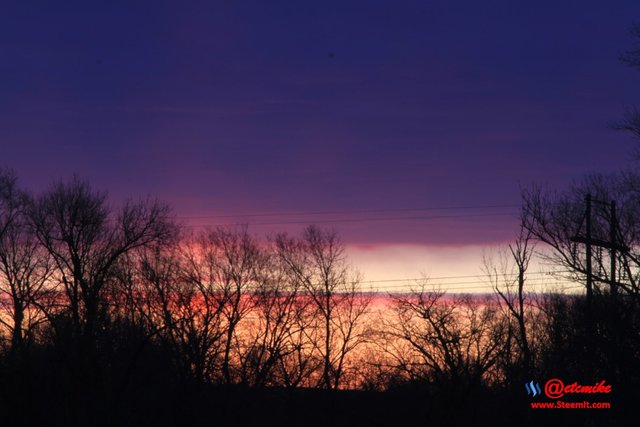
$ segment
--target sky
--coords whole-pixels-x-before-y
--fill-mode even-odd
[[[349,248],[353,261],[369,278],[477,274],[482,249],[508,242],[516,232],[521,189],[535,183],[561,189],[591,172],[609,173],[634,166],[631,154],[637,142],[609,126],[640,100],[640,73],[619,63],[619,53],[634,46],[628,30],[640,17],[640,1],[370,1],[290,1],[124,2],[4,2],[0,22],[0,166],[14,169],[24,186],[39,193],[54,180],[79,174],[116,201],[150,195],[170,202],[178,219],[197,230],[202,225],[248,223],[251,231],[261,235],[282,231],[296,233],[309,222],[336,229]]]

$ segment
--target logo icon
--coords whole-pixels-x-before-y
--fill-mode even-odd
[[[531,382],[527,383],[525,383],[525,389],[527,390],[527,394],[533,396],[531,397],[536,397],[536,396],[541,394],[542,393],[540,387],[538,383],[532,380]]]
[[[556,399],[561,398],[565,394],[564,390],[565,386],[563,381],[554,378],[547,381],[544,389],[545,393],[548,397],[552,399]]]

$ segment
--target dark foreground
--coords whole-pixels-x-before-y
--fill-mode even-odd
[[[99,401],[83,396],[67,396],[45,389],[30,401],[10,402],[5,393],[1,406],[3,425],[10,426],[278,426],[477,426],[612,426],[639,425],[636,408],[638,393],[618,394],[611,398],[613,408],[604,410],[571,409],[533,410],[530,406],[531,399],[521,390],[513,393],[484,391],[472,395],[453,398],[431,392],[419,386],[406,386],[400,389],[384,392],[362,391],[334,391],[294,389],[247,389],[239,387],[213,387],[191,390],[176,388],[169,390],[160,388],[140,390],[122,397],[120,401]],[[81,404],[69,406],[70,399],[77,399]]]

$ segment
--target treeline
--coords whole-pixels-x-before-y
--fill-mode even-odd
[[[395,411],[404,405],[430,409],[421,419],[452,423],[468,420],[491,406],[509,402],[512,411],[527,410],[524,382],[558,377],[590,383],[604,378],[618,390],[634,390],[640,382],[640,325],[637,287],[621,287],[616,300],[597,286],[593,300],[558,294],[535,295],[527,290],[526,275],[535,240],[550,240],[531,209],[543,202],[530,196],[522,233],[499,264],[484,263],[496,295],[449,295],[421,284],[409,293],[383,295],[363,287],[358,273],[350,266],[338,234],[309,225],[299,237],[282,233],[260,241],[243,226],[190,232],[173,218],[169,207],[155,200],[130,201],[115,209],[104,194],[78,178],[56,184],[38,197],[23,190],[12,172],[0,173],[0,410],[0,418],[19,425],[53,424],[68,425],[210,424],[235,425],[261,418],[252,412],[268,401],[279,408],[261,421],[281,425],[287,412],[289,425],[326,424],[350,409],[326,410],[319,419],[306,411],[320,400],[348,391],[365,393],[362,408],[386,395]],[[390,414],[369,407],[378,423],[415,415],[412,411]],[[627,279],[622,270],[636,271],[630,257],[617,277]],[[361,412],[344,418],[344,425],[352,425],[350,416],[363,421]],[[577,261],[580,253],[569,243],[568,249]],[[570,266],[572,275],[582,274],[578,266]]]

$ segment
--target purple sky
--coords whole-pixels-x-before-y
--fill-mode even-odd
[[[55,179],[76,172],[116,198],[155,195],[170,202],[179,216],[207,216],[262,213],[358,211],[351,214],[188,218],[190,224],[267,223],[251,228],[259,233],[298,228],[307,221],[334,227],[352,244],[483,245],[511,238],[521,185],[538,182],[562,189],[589,171],[611,172],[628,166],[634,142],[629,135],[609,130],[608,123],[622,117],[625,107],[640,103],[640,73],[618,63],[617,56],[633,45],[627,29],[640,17],[640,1],[460,1],[411,1],[307,2],[293,1],[145,2],[51,2],[39,8],[26,1],[4,6],[0,20],[0,166],[14,168],[24,185],[38,192]],[[407,211],[391,209],[473,207],[469,209]],[[474,209],[488,204],[507,207]],[[391,216],[405,219],[384,222]]]

